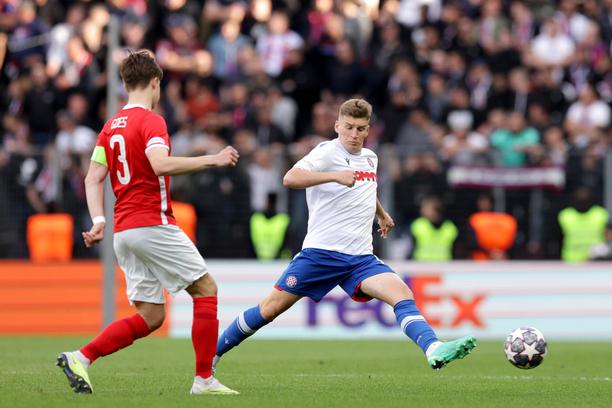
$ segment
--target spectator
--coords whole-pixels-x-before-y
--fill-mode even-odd
[[[77,91],[92,95],[96,92],[96,88],[101,84],[101,71],[92,53],[88,51],[81,37],[75,35],[70,37],[66,44],[67,59],[65,64],[61,68],[55,80],[55,86],[58,90],[68,92]]]
[[[189,116],[190,120],[194,122],[198,128],[202,129],[207,128],[207,119],[209,115],[219,111],[221,107],[220,102],[214,93],[212,87],[207,80],[195,77],[191,77],[187,81],[185,89],[186,97],[185,105],[186,111]]]
[[[257,41],[257,52],[264,59],[265,72],[272,77],[276,77],[282,72],[287,60],[287,54],[289,50],[303,47],[303,39],[295,32],[290,30],[289,21],[289,17],[286,12],[278,10],[273,12],[269,20],[267,32],[260,37]]]
[[[426,112],[421,109],[413,109],[410,114],[407,121],[401,127],[394,140],[396,151],[401,154],[408,156],[427,153],[432,154],[437,151],[432,139],[432,129],[433,125]]]
[[[55,143],[59,159],[65,171],[70,164],[72,155],[83,158],[82,162],[87,163],[90,155],[96,142],[97,135],[93,130],[83,125],[79,125],[74,117],[68,111],[60,111],[57,116],[59,132],[55,138]]]
[[[53,140],[53,135],[56,128],[55,123],[55,113],[58,108],[59,102],[57,92],[49,80],[45,71],[45,66],[41,63],[33,64],[30,74],[32,81],[31,88],[26,92],[23,107],[23,113],[27,116],[33,144],[39,146],[43,146]]]
[[[187,74],[192,73],[207,77],[212,71],[212,58],[209,52],[205,50],[201,43],[198,40],[196,35],[197,29],[196,23],[191,16],[177,13],[167,16],[164,23],[169,35],[169,39],[163,39],[157,44],[156,57],[161,67],[167,71],[167,75],[170,80],[179,80],[184,79]]]
[[[50,40],[47,52],[47,60],[46,67],[47,73],[51,78],[58,74],[62,66],[68,64],[68,58],[66,50],[66,44],[71,37],[76,34],[76,31],[84,21],[87,14],[84,5],[79,3],[71,5],[67,10],[65,22],[55,25],[49,32]]]
[[[560,127],[554,126],[545,130],[543,134],[543,144],[541,164],[548,166],[552,165],[556,166],[565,167],[569,152],[569,146],[565,138],[563,130]]]
[[[443,117],[448,105],[448,94],[446,86],[447,86],[445,79],[441,75],[434,73],[427,78],[427,92],[424,101],[424,103],[433,121],[439,123],[443,121]]]
[[[265,210],[255,212],[250,219],[250,232],[251,240],[257,259],[262,260],[271,260],[279,258],[282,254],[288,225],[290,221],[289,217],[286,213],[277,211],[276,206],[276,194],[270,193],[267,198],[267,202]]]
[[[445,218],[444,213],[444,208],[441,200],[437,197],[427,197],[421,201],[421,217],[417,218],[410,226],[410,232],[413,238],[413,248],[411,258],[418,261],[449,261],[453,259],[453,246],[458,234],[457,228],[453,222]]]
[[[571,38],[560,30],[559,23],[553,18],[549,18],[544,23],[542,32],[533,40],[530,48],[527,52],[525,61],[529,65],[537,68],[564,67],[571,63],[575,49],[575,45]]]
[[[222,80],[229,79],[236,79],[239,73],[238,64],[238,56],[241,49],[250,44],[250,40],[244,35],[240,34],[240,23],[234,20],[228,19],[221,26],[220,32],[212,36],[208,43],[208,47],[213,59],[213,74],[218,78]]]
[[[599,99],[596,89],[591,85],[586,85],[580,93],[579,99],[571,105],[567,113],[565,126],[569,133],[571,143],[580,148],[582,148],[594,141],[596,128],[606,128],[610,123],[610,107],[604,102]]]
[[[534,35],[536,26],[533,16],[532,10],[528,6],[524,0],[516,0],[511,2],[510,6],[510,10],[512,17],[511,29],[514,46],[517,50],[523,50],[528,48]]]
[[[559,3],[559,10],[556,12],[554,17],[560,28],[562,33],[571,37],[576,43],[580,43],[584,38],[590,24],[589,19],[577,11],[578,2],[575,0],[561,0]]]
[[[395,179],[394,192],[394,201],[395,215],[397,228],[400,234],[410,225],[412,221],[419,217],[420,211],[420,204],[427,196],[436,196],[440,197],[448,191],[446,183],[446,178],[441,164],[437,158],[431,153],[422,153],[422,154],[407,156],[403,159],[401,167]]]
[[[16,20],[17,21],[9,35],[8,42],[10,49],[8,64],[13,73],[29,68],[35,63],[39,63],[44,61],[45,51],[45,36],[48,30],[44,23],[38,18],[35,4],[31,0],[26,0],[17,5]]]
[[[513,216],[505,213],[494,212],[494,204],[493,197],[487,193],[483,193],[478,196],[477,201],[477,211],[469,217],[468,226],[468,241],[471,248],[471,258],[475,260],[504,260],[509,259],[509,251],[514,244],[517,230],[517,221]]]
[[[500,160],[499,164],[506,167],[518,167],[525,166],[528,162],[528,154],[533,146],[534,148],[539,141],[539,135],[536,130],[526,125],[524,116],[519,112],[513,112],[508,116],[506,128],[497,130],[491,135],[491,145],[495,147],[500,153]]]
[[[297,119],[298,107],[297,103],[290,97],[284,95],[278,87],[274,86],[268,90],[267,101],[270,110],[271,122],[280,128],[285,138],[284,143],[289,143],[294,141],[296,120]]]
[[[606,242],[604,234],[609,217],[607,210],[597,205],[593,204],[589,188],[581,187],[573,192],[573,201],[571,206],[566,208],[559,213],[558,220],[563,236],[563,244],[561,254],[561,259],[567,262],[577,262],[589,260],[589,251],[592,246]]]
[[[472,119],[470,113],[463,111],[453,111],[448,118],[448,125],[451,131],[444,139],[441,152],[442,156],[447,163],[451,165],[482,165],[488,162],[486,155],[488,146],[487,138],[479,133],[472,131]]]
[[[312,65],[305,62],[304,49],[293,49],[288,52],[286,66],[278,79],[282,92],[293,100],[297,105],[296,129],[294,133],[298,138],[304,134],[308,128],[314,104],[319,100],[321,83],[318,80],[315,69]]]
[[[326,87],[335,95],[349,96],[355,94],[363,93],[367,85],[367,76],[365,71],[358,61],[354,47],[348,40],[343,40],[338,43],[336,49],[336,56],[335,60],[330,61],[325,70]]]

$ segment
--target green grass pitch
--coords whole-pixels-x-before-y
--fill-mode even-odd
[[[0,407],[255,407],[502,407],[612,407],[612,343],[583,343],[555,342],[549,345],[549,353],[542,366],[531,370],[521,370],[513,367],[505,359],[501,342],[482,341],[468,358],[453,363],[440,371],[431,370],[417,347],[409,341],[282,341],[252,340],[246,342],[224,358],[219,367],[219,378],[227,385],[240,391],[240,396],[192,396],[188,394],[192,380],[193,354],[190,341],[158,338],[143,339],[127,349],[97,361],[89,372],[94,388],[94,395],[77,395],[72,393],[64,376],[53,363],[58,352],[73,349],[84,343],[87,339],[70,337],[44,338],[24,337],[20,338],[0,337]]]

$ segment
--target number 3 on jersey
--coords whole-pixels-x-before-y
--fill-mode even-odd
[[[131,176],[126,156],[126,150],[124,137],[118,134],[112,136],[110,140],[110,145],[111,149],[115,150],[115,144],[119,144],[119,151],[118,160],[123,166],[123,176],[119,170],[117,170],[117,176],[120,183],[124,185],[128,184],[130,182]]]

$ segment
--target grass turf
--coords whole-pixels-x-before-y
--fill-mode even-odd
[[[550,345],[549,354],[541,366],[532,370],[518,370],[505,361],[501,342],[481,342],[467,359],[456,362],[439,371],[431,371],[419,349],[408,341],[276,341],[250,340],[223,358],[219,368],[219,378],[227,385],[240,391],[240,396],[192,396],[188,394],[192,380],[193,354],[190,341],[158,338],[144,339],[127,349],[97,361],[90,371],[94,389],[94,395],[77,395],[72,393],[64,376],[53,363],[58,352],[74,349],[83,344],[86,339],[69,337],[60,338],[0,337],[0,407],[227,407],[424,407],[506,407],[510,406],[537,407],[583,406],[596,407],[612,407],[612,343],[578,343],[560,342]]]

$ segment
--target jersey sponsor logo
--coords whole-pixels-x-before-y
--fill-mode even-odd
[[[124,128],[128,125],[127,124],[128,117],[126,116],[122,117],[119,117],[114,119],[111,124],[111,130],[113,129],[120,128]]]
[[[297,285],[298,281],[298,280],[295,276],[291,275],[286,278],[286,285],[291,288],[293,288]]]
[[[356,181],[369,181],[373,182],[377,181],[377,177],[376,173],[372,172],[360,171],[355,171]]]

